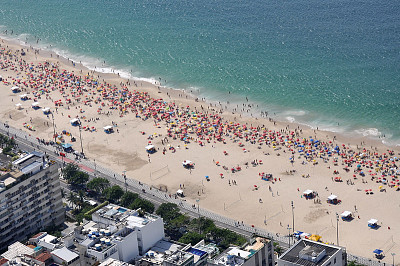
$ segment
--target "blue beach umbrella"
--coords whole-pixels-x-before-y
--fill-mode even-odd
[[[377,249],[376,249],[372,252],[379,255],[383,252],[383,250]]]

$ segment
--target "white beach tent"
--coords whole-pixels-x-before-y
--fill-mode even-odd
[[[42,109],[43,113],[45,113],[45,114],[50,112],[50,108],[48,107]]]
[[[332,194],[332,196],[331,194],[328,198],[328,200],[332,201],[337,199],[337,196]]]
[[[113,129],[113,126],[107,126],[103,127],[104,130],[109,131]]]
[[[75,118],[71,120],[70,121],[71,125],[79,125],[79,119]]]
[[[28,98],[27,94],[23,94],[19,96],[21,97],[19,98],[23,99],[27,99]]]
[[[179,189],[180,190],[177,190],[176,194],[179,196],[183,197],[184,195],[184,194],[183,190]]]
[[[20,90],[21,89],[17,86],[15,86],[11,88],[11,91],[15,92],[19,92]]]
[[[373,225],[373,224],[377,224],[378,222],[378,220],[376,219],[370,219],[368,222],[368,224]]]
[[[186,161],[183,161],[182,165],[183,163],[183,167],[184,166],[192,165],[193,163],[193,162],[189,160],[184,160]]]
[[[348,217],[352,215],[352,212],[348,211],[345,211],[339,216],[344,217]]]
[[[313,193],[313,190],[310,190],[308,189],[304,191],[303,194],[305,195],[309,195]]]
[[[144,148],[148,151],[151,150],[155,148],[155,146],[150,144],[151,145],[148,145]]]
[[[39,102],[34,102],[33,104],[32,102],[32,107],[39,107],[40,102],[39,104]]]
[[[15,105],[18,110],[20,110],[22,109],[22,104],[21,103],[18,103],[16,104]]]

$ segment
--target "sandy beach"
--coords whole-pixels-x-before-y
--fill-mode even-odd
[[[137,80],[122,79],[118,74],[105,74],[88,70],[78,62],[73,62],[47,51],[39,51],[2,40],[1,45],[0,74],[4,80],[0,83],[0,120],[47,141],[54,140],[52,118],[53,114],[59,140],[73,144],[74,150],[81,151],[78,127],[71,125],[70,120],[77,118],[82,122],[82,142],[85,155],[99,164],[119,172],[126,171],[127,176],[173,193],[182,187],[187,200],[196,204],[197,199],[200,206],[231,218],[281,234],[288,234],[288,225],[292,227],[292,201],[294,205],[295,230],[321,235],[323,242],[336,243],[336,216],[346,211],[351,211],[354,219],[350,221],[339,221],[339,241],[350,253],[370,258],[374,258],[373,249],[382,249],[386,255],[383,261],[391,263],[390,253],[400,254],[400,201],[398,161],[399,151],[371,139],[343,136],[298,125],[280,122],[252,113],[252,104],[243,99],[243,103],[227,105],[226,101],[216,102],[207,102],[194,95]],[[305,190],[314,190],[316,198],[308,200],[303,196]],[[370,219],[377,219],[379,228],[373,230],[367,226]],[[147,154],[145,147],[148,143],[154,145],[157,151],[153,154]],[[194,169],[185,169],[182,164],[186,159],[194,162]],[[336,204],[327,203],[327,198],[335,194],[340,202]],[[115,131],[109,135],[104,132],[103,127],[112,125]],[[15,93],[10,89],[16,85],[22,91]],[[50,108],[51,114],[45,115],[42,108]],[[35,101],[39,103],[36,110],[31,106]],[[71,143],[71,137],[75,137],[77,141]],[[27,100],[20,100],[25,93]],[[21,56],[21,48],[26,54]]]

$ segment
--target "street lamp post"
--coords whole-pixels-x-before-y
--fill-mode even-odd
[[[395,253],[391,253],[393,259],[392,263],[393,261],[393,266],[395,266],[395,262],[394,257],[396,254]]]
[[[7,127],[7,136],[9,136],[9,123],[8,122],[10,121],[6,121],[5,124],[6,129]]]
[[[293,201],[291,201],[292,215],[292,223],[293,233],[294,235],[295,227],[294,212],[294,205]],[[294,239],[293,242],[294,244]]]
[[[337,227],[337,244],[339,247],[339,229],[338,225],[339,221],[339,217],[338,213],[336,213]]]
[[[199,234],[201,234],[201,224],[200,213],[199,209],[200,209],[199,203],[200,199],[196,199],[197,204],[197,208],[199,220]]]
[[[55,142],[56,144],[56,133],[55,128],[54,115],[55,114],[51,113],[52,117],[53,132],[54,143]]]
[[[125,184],[126,191],[127,193],[127,183],[126,170],[124,170],[123,173],[124,180]]]
[[[288,230],[289,235],[288,233],[288,237],[289,247],[289,249],[291,244],[290,237],[290,230],[293,228],[290,228],[289,223],[287,228]]]
[[[79,120],[79,129],[80,137],[81,151],[82,156],[84,156],[83,146],[82,143],[81,128],[81,123]]]
[[[97,168],[96,164],[96,160],[94,159],[93,158],[94,162],[94,166],[95,170],[94,168],[95,172],[94,170],[94,176],[96,177]]]

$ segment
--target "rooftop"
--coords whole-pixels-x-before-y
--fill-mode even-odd
[[[98,210],[92,215],[93,221],[97,222],[101,222],[100,218],[101,219],[106,219],[115,223],[123,222],[127,222],[131,227],[143,227],[150,222],[160,219],[157,215],[146,214],[145,217],[139,217],[139,213],[135,210],[131,210],[114,204],[108,204],[108,205]]]
[[[12,260],[18,256],[21,255],[32,255],[34,254],[34,250],[21,243],[17,241],[9,246],[8,247],[8,251],[5,252],[1,255],[2,257],[7,259],[8,260]]]
[[[173,263],[176,265],[182,265],[186,264],[188,260],[193,260],[194,262],[194,255],[183,251],[177,251],[176,253],[172,255],[165,258],[165,261],[172,263]]]
[[[285,261],[291,262],[291,263],[300,265],[309,266],[321,265],[338,252],[343,248],[338,247],[304,239],[303,239],[298,242],[290,249],[283,254],[279,259]],[[308,257],[310,259],[305,259]]]
[[[98,265],[101,266],[130,266],[133,265],[126,262],[124,262],[111,258],[109,258],[100,264]]]
[[[58,249],[57,249],[51,252],[51,254],[52,254],[63,260],[67,262],[70,262],[74,260],[79,257],[79,255],[71,251],[65,247],[62,248]]]

